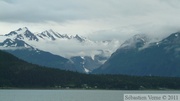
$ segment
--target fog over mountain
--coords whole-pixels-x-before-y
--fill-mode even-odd
[[[21,40],[25,41],[27,43],[33,47],[58,55],[68,58],[69,58],[73,56],[89,56],[93,58],[94,58],[95,55],[103,54],[101,55],[109,57],[120,45],[120,42],[117,40],[108,40],[96,41],[86,38],[82,36],[77,35],[73,35],[61,34],[52,30],[47,30],[42,32],[36,33],[31,32],[27,27],[23,27],[25,28],[19,28],[18,30],[12,31],[10,33],[0,36],[0,42],[2,42],[8,39],[11,39],[11,41]],[[3,49],[6,47],[6,49],[13,49],[13,47],[16,49],[22,47],[16,46],[18,44],[13,44],[13,46],[8,44],[5,44],[5,46],[0,48]]]
[[[175,77],[178,76],[179,78],[180,68],[180,62],[179,64],[180,56],[180,32],[175,32],[177,33],[173,33],[169,36],[160,41],[154,42],[147,36],[142,34],[140,35],[136,35],[129,39],[124,42],[119,49],[117,49],[105,63],[99,68],[95,70],[94,69],[94,73],[113,74],[137,75],[140,76],[171,76]]]
[[[19,58],[31,63],[49,67],[57,68],[61,69],[88,73],[97,68],[105,62],[111,55],[120,45],[120,41],[118,40],[104,40],[98,41],[92,40],[82,36],[76,35],[61,34],[52,30],[46,30],[42,32],[36,33],[31,32],[27,27],[23,27],[13,31],[11,31],[7,34],[1,35],[0,38],[0,50],[4,50],[18,57]]]

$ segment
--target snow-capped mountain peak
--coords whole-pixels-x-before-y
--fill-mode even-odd
[[[37,35],[40,39],[52,41],[59,40],[76,40],[80,42],[85,42],[86,38],[80,36],[76,34],[75,36],[73,35],[70,36],[66,34],[61,34],[52,30],[52,29],[44,31],[41,33],[37,34]]]
[[[28,28],[26,27],[22,27],[24,28],[19,28],[18,30],[12,31],[9,33],[4,36],[11,36],[20,34],[24,34],[27,30],[28,32]]]
[[[95,41],[82,36],[77,35],[73,35],[61,34],[52,30],[53,29],[42,31],[44,32],[38,33],[32,33],[28,28],[24,27],[25,28],[19,28],[18,30],[12,31],[10,33],[0,37],[2,39],[0,43],[7,39],[11,39],[12,41],[19,40],[23,41],[33,47],[38,49],[52,53],[58,55],[68,58],[70,58],[74,56],[88,56],[92,57],[93,60],[94,58],[95,57],[93,56],[98,55],[102,53],[98,50],[109,51],[105,54],[108,58],[110,56],[112,52],[113,52],[119,47],[120,43],[115,41],[116,40],[108,41]]]
[[[15,49],[19,47],[23,48],[27,48],[30,49],[28,48],[34,49],[34,48],[25,42],[21,40],[17,39],[14,39],[14,40],[7,38],[9,39],[4,40],[1,44],[0,42],[0,46],[6,47],[10,47],[15,48]]]
[[[6,36],[12,39],[17,39],[21,40],[26,39],[30,41],[35,40],[33,41],[38,41],[38,38],[35,36],[37,35],[35,35],[30,31],[29,31],[27,27],[22,27],[24,28],[19,28],[18,30],[12,31],[9,33],[4,36]]]
[[[125,41],[120,47],[121,48],[137,48],[141,47],[150,41],[150,40],[149,36],[148,36],[144,34],[137,34],[135,35],[131,38]]]
[[[24,28],[20,28],[16,31],[24,31],[24,32],[29,29],[26,27],[22,27]]]
[[[36,35],[43,39],[45,39],[56,40],[57,35],[56,34],[53,30],[45,30],[47,31],[43,31],[42,33]]]
[[[85,41],[85,38],[83,38],[76,34],[73,38],[77,39],[78,41],[83,42]]]

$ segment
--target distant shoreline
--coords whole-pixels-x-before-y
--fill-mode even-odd
[[[0,90],[105,90],[109,91],[107,90],[112,91],[110,90],[116,91],[120,90],[121,91],[180,91],[179,89],[143,89],[135,90],[131,89],[133,90],[129,89],[128,90],[120,89],[87,89],[81,88],[83,89],[79,88],[1,88],[0,86]]]

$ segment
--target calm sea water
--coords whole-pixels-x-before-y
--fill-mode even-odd
[[[131,91],[113,90],[0,90],[0,101],[123,101],[123,95],[126,94],[163,94],[180,94],[180,91]]]

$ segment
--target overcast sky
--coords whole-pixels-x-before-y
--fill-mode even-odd
[[[40,32],[45,30],[52,29],[60,33],[66,34],[79,34],[88,37],[98,39],[110,39],[117,38],[121,40],[125,40],[125,39],[130,37],[135,34],[144,33],[155,36],[159,37],[160,36],[165,36],[173,32],[180,31],[180,0],[0,0],[0,34],[5,34],[12,30],[15,30],[21,27],[27,27],[33,32]]]

